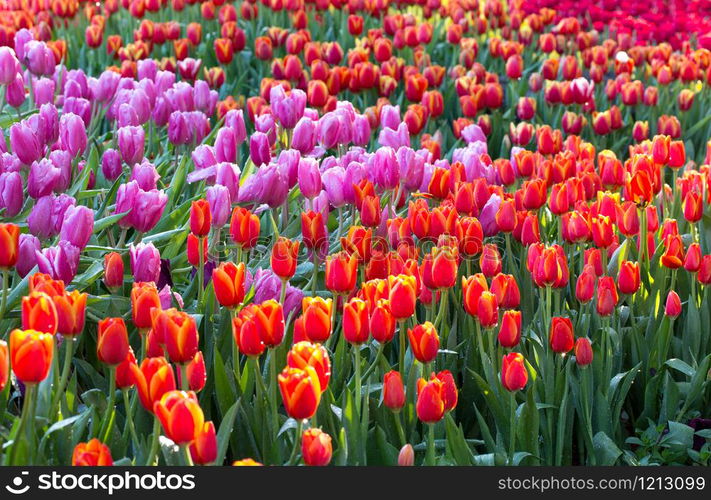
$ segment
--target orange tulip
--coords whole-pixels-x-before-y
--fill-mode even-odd
[[[115,376],[116,386],[119,389],[127,389],[131,387],[135,384],[134,375],[134,367],[137,367],[137,362],[132,348],[129,345],[129,348],[126,357],[116,368],[116,372]]]
[[[640,286],[640,268],[639,263],[627,261],[623,261],[620,267],[618,278],[618,286],[621,292],[625,294],[632,294],[636,293]]]
[[[354,298],[344,304],[343,315],[343,333],[345,338],[349,343],[356,344],[361,344],[367,341],[369,336],[369,319],[368,310],[366,302],[358,298]]]
[[[123,284],[124,264],[120,254],[116,252],[109,252],[104,257],[104,282],[107,288],[112,291],[117,291]]]
[[[235,343],[242,354],[252,357],[258,357],[263,353],[266,347],[259,333],[259,329],[253,314],[249,309],[241,311],[239,315],[232,320],[232,330]]]
[[[391,370],[384,375],[382,391],[383,400],[383,404],[391,410],[396,412],[402,409],[405,404],[405,390],[402,378],[399,372],[394,370]]]
[[[280,236],[272,248],[271,257],[271,267],[273,272],[278,276],[284,280],[290,279],[295,273],[298,261],[299,241],[293,241],[285,237]]]
[[[140,401],[144,408],[152,414],[154,411],[154,403],[158,402],[162,397],[165,394],[176,389],[176,383],[173,369],[164,357],[150,357],[144,359],[139,367],[134,365],[131,369],[133,373],[135,384],[138,391]]]
[[[98,325],[97,354],[100,361],[111,366],[118,365],[124,361],[128,353],[129,346],[127,328],[122,318],[107,318],[100,321]]]
[[[309,466],[325,466],[329,464],[332,457],[332,445],[330,436],[318,428],[310,428],[303,432],[301,448],[302,456],[305,464]]]
[[[462,276],[462,282],[463,304],[466,312],[472,316],[476,316],[479,302],[479,298],[484,291],[488,291],[488,284],[485,277],[482,273],[478,273],[466,278]]]
[[[200,264],[200,257],[199,252],[200,242],[202,242],[202,261],[203,263],[207,262],[208,252],[208,239],[199,237],[192,233],[189,233],[187,237],[187,247],[186,252],[188,261],[192,266],[197,268]]]
[[[445,413],[444,394],[444,383],[436,377],[428,381],[421,377],[417,383],[417,394],[416,410],[418,418],[425,423],[435,423],[439,421],[443,418]]]
[[[63,295],[65,292],[64,282],[60,280],[53,280],[49,275],[41,273],[36,273],[29,277],[28,283],[30,292],[42,292],[53,298],[58,295]]]
[[[217,459],[218,447],[215,427],[212,421],[203,422],[202,428],[197,430],[194,441],[190,444],[190,452],[193,463],[200,465],[204,465],[212,463]]]
[[[56,309],[58,320],[58,332],[65,336],[72,336],[80,334],[84,328],[87,294],[75,290],[64,294],[55,296],[53,300]]]
[[[303,369],[287,367],[279,374],[278,379],[280,390],[286,411],[289,416],[297,420],[310,418],[315,414],[319,404],[322,393],[318,376],[315,370],[311,366],[307,366]]]
[[[683,265],[685,252],[683,242],[679,234],[669,234],[664,240],[665,251],[660,260],[661,264],[670,269],[677,269]]]
[[[230,223],[230,234],[233,240],[236,244],[240,245],[243,250],[251,249],[256,245],[260,230],[260,221],[258,217],[248,210],[242,207],[236,207],[233,212]]]
[[[418,325],[407,331],[411,349],[415,358],[422,363],[428,363],[432,361],[436,358],[440,344],[440,340],[434,325],[430,322],[426,322]]]
[[[236,307],[243,302],[245,294],[245,263],[235,264],[231,262],[224,262],[212,271],[212,279],[216,300],[223,306],[231,309]]]
[[[8,270],[14,267],[17,261],[19,253],[19,240],[20,230],[18,226],[14,224],[0,223],[0,269],[4,270]]]
[[[21,306],[22,328],[26,330],[35,330],[54,335],[57,331],[58,325],[58,317],[55,305],[51,297],[42,292],[33,292],[22,298]]]
[[[54,350],[54,343],[52,335],[34,330],[24,330],[14,329],[10,335],[10,355],[12,370],[16,377],[25,384],[39,383],[47,377],[52,362]]]
[[[4,341],[0,339],[0,391],[4,390],[5,387],[9,378],[9,368],[10,362],[8,344]]]
[[[324,299],[320,297],[304,297],[302,301],[302,314],[301,319],[303,327],[308,339],[314,342],[324,342],[330,336],[332,327],[331,318],[333,303],[333,299]]]
[[[173,308],[165,310],[153,309],[153,321],[152,328],[159,341],[164,344],[169,357],[173,362],[181,364],[190,362],[198,351],[199,336],[195,319],[187,313]]]
[[[488,291],[483,291],[479,298],[477,308],[477,319],[484,328],[493,328],[498,322],[498,305],[496,297],[494,294]]]
[[[503,314],[500,328],[498,336],[498,340],[500,345],[506,348],[513,348],[520,342],[521,334],[521,311],[507,310]]]
[[[161,423],[167,437],[179,445],[185,445],[194,441],[198,433],[202,431],[204,423],[204,415],[194,392],[173,390],[165,393],[160,400],[154,403],[154,413]]]
[[[509,353],[503,357],[502,364],[501,379],[503,387],[507,390],[513,392],[522,389],[527,385],[528,375],[524,362],[524,358],[522,354],[518,353]]]
[[[495,244],[487,244],[484,245],[480,259],[480,267],[483,274],[488,277],[492,277],[502,271],[502,260],[498,248]]]
[[[417,295],[417,282],[415,277],[403,274],[388,277],[389,291],[388,297],[390,305],[391,312],[394,318],[399,321],[409,318],[414,314]]]
[[[134,283],[131,291],[132,319],[134,326],[140,329],[149,329],[152,325],[152,315],[151,311],[155,308],[160,309],[161,305],[156,286],[153,282],[140,282]]]
[[[231,466],[263,466],[263,464],[256,461],[250,458],[239,460],[233,462]]]
[[[395,333],[395,319],[392,314],[388,300],[384,299],[379,299],[373,308],[370,314],[369,325],[370,332],[375,340],[382,344],[386,343],[392,340]]]
[[[75,446],[72,456],[72,466],[110,466],[114,464],[111,455],[110,447],[95,438],[85,443],[80,443]]]
[[[340,252],[326,257],[325,275],[326,287],[334,293],[350,293],[355,287],[356,283],[358,259],[355,254],[349,254],[345,252]]]
[[[211,223],[211,215],[209,203],[206,199],[198,199],[200,200],[193,201],[191,205],[190,216],[190,232],[199,237],[203,237],[209,234]]]

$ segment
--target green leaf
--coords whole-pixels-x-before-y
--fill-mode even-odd
[[[217,457],[214,463],[217,465],[223,464],[233,428],[234,421],[240,404],[241,399],[238,399],[223,416],[217,435],[218,450]]]
[[[614,465],[622,454],[622,452],[608,435],[601,431],[594,436],[593,441],[594,450],[597,462],[597,465],[609,466]]]

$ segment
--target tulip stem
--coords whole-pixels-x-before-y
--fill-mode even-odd
[[[188,391],[189,389],[189,382],[187,372],[188,363],[179,363],[180,376],[181,386],[181,390],[184,391]]]
[[[297,426],[295,432],[294,441],[294,445],[291,454],[287,463],[289,465],[296,465],[296,459],[300,445],[303,432],[303,420],[298,418],[297,422]]]
[[[514,391],[510,391],[510,431],[509,454],[509,465],[512,466],[514,465],[514,460],[516,437],[516,400]]]
[[[398,366],[401,374],[404,375],[405,355],[406,345],[405,332],[405,328],[404,321],[400,319],[399,324],[399,330],[398,334],[399,338],[399,362]]]
[[[281,283],[281,288],[279,302],[283,307],[285,301],[287,288],[288,284],[288,279],[284,278],[282,278]]]
[[[277,407],[277,377],[276,348],[271,348],[269,355],[270,374],[269,395],[269,401],[270,403],[273,421],[273,439],[276,439],[279,427],[279,421]]]
[[[435,425],[431,422],[428,426],[428,437],[426,457],[425,465],[430,466],[435,466]]]
[[[354,351],[354,359],[355,381],[355,395],[356,411],[359,418],[361,414],[361,406],[362,394],[361,385],[362,385],[361,378],[361,364],[360,345],[358,344],[353,345]]]
[[[249,359],[252,362],[256,380],[257,386],[257,399],[260,405],[264,397],[267,392],[261,372],[259,365],[259,361],[258,357],[250,356]]]
[[[136,433],[135,426],[133,420],[133,413],[128,394],[128,389],[122,389],[123,399],[126,415],[126,424],[130,433],[132,441],[134,448],[134,450],[138,450],[139,444],[138,438]]]
[[[107,442],[111,432],[115,418],[115,401],[116,383],[115,376],[116,366],[110,366],[108,375],[109,379],[109,398],[107,408],[107,412],[104,418],[99,436],[102,442],[106,443]]]
[[[146,466],[153,466],[156,459],[158,448],[160,433],[160,422],[154,414],[154,420],[152,432],[152,438],[151,445],[147,460],[146,462]]]
[[[4,316],[7,304],[7,298],[9,286],[9,274],[7,269],[2,269],[2,280],[3,288],[0,305],[0,320],[4,318]]]
[[[312,250],[313,268],[312,278],[311,285],[311,292],[312,298],[316,296],[317,285],[318,273],[318,265],[319,261],[316,249],[315,248]]]
[[[18,445],[21,441],[27,448],[30,454],[32,450],[31,446],[33,427],[33,422],[34,418],[33,411],[34,401],[36,394],[37,384],[25,384],[25,396],[20,421],[13,439],[13,443],[10,452],[7,456],[6,465],[21,465],[15,463],[16,459],[16,454],[18,450]],[[26,457],[27,463],[22,465],[32,464],[28,457]],[[28,435],[23,437],[23,433]]]
[[[62,393],[64,392],[68,379],[73,357],[75,345],[74,338],[73,336],[65,337],[66,341],[65,355],[63,367],[58,385],[55,390],[50,408],[51,413],[50,418],[57,415],[57,406],[60,402]],[[59,410],[61,413],[61,408]]]
[[[398,412],[393,412],[393,415],[398,435],[400,439],[401,443],[401,447],[406,445],[407,442],[400,416],[401,411],[396,411]]]
[[[198,264],[199,262],[198,271],[198,310],[201,310],[202,306],[203,299],[204,293],[204,266],[205,266],[203,250],[204,241],[204,237],[200,236],[198,239]]]
[[[193,466],[194,464],[192,460],[191,453],[190,454],[189,444],[180,445],[181,453],[186,466]]]
[[[363,375],[363,380],[367,381],[376,367],[382,357],[384,348],[384,344],[380,343],[376,355],[372,363],[366,370]]]

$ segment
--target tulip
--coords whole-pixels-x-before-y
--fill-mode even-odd
[[[332,455],[332,450],[331,437],[326,433],[317,428],[310,428],[303,433],[301,446],[302,456],[305,464],[309,466],[325,466],[330,463]]]
[[[413,328],[407,331],[411,349],[414,357],[419,361],[424,364],[432,362],[436,358],[439,348],[440,340],[436,330],[433,324],[429,322],[417,325]]]
[[[31,330],[23,330],[15,329],[10,334],[10,355],[12,370],[18,380],[25,384],[35,384],[44,380],[47,376],[52,363],[54,348],[54,342],[52,334]]]
[[[158,295],[158,291],[154,282],[134,282],[131,292],[132,318],[133,323],[136,328],[145,330],[152,327],[152,310],[161,308],[160,299]]]
[[[412,445],[406,443],[401,449],[398,455],[398,466],[413,466],[414,462],[415,454]]]
[[[21,121],[13,124],[10,128],[10,143],[12,150],[22,163],[26,165],[30,165],[41,158],[43,154],[43,147],[35,133],[26,121]]]
[[[243,302],[245,294],[245,267],[244,263],[235,264],[231,262],[226,262],[221,264],[212,271],[212,280],[217,301],[223,306],[233,309]]]
[[[152,327],[153,331],[162,344],[164,344],[170,360],[175,363],[183,365],[192,361],[198,350],[199,340],[199,336],[195,320],[191,315],[173,308],[162,310],[157,308],[152,311]]]
[[[485,290],[480,294],[477,306],[477,318],[480,324],[485,328],[493,328],[498,322],[498,305],[496,297],[493,293]]]
[[[69,206],[64,213],[61,231],[60,232],[60,239],[67,241],[77,248],[82,249],[86,246],[93,232],[94,222],[94,214],[93,210],[87,207],[81,205],[79,206]]]
[[[17,264],[20,251],[20,230],[18,226],[14,224],[4,223],[0,223],[0,270],[6,272],[11,269]]]
[[[700,245],[697,243],[692,243],[687,250],[684,262],[684,268],[688,271],[694,273],[699,271],[701,266],[702,258]]]
[[[144,155],[145,139],[145,132],[142,126],[125,126],[118,129],[117,134],[117,139],[118,147],[122,160],[129,165],[133,165],[140,162]]]
[[[388,276],[389,290],[388,298],[392,315],[396,320],[401,321],[411,317],[414,313],[415,309],[417,294],[417,283],[415,277],[403,274],[395,276]]]
[[[613,278],[608,276],[603,276],[598,279],[598,287],[596,309],[599,315],[604,317],[611,315],[614,311],[618,301],[618,293]]]
[[[570,318],[554,317],[551,320],[549,339],[551,349],[556,353],[564,354],[570,351],[574,346],[574,341],[573,326]]]
[[[298,260],[299,241],[292,241],[285,237],[279,237],[272,249],[270,262],[272,271],[283,280],[287,280],[294,276]],[[283,294],[285,294],[285,287],[283,287]]]
[[[685,254],[683,242],[679,234],[669,234],[664,240],[665,251],[660,260],[661,264],[670,269],[677,269],[683,265],[684,257]]]
[[[279,387],[287,414],[291,417],[298,420],[309,419],[316,413],[321,396],[321,392],[320,383],[316,372],[311,366],[307,366],[303,369],[287,367],[279,374],[278,379]]]
[[[505,355],[504,356],[502,362],[501,381],[504,388],[510,392],[514,392],[522,389],[526,386],[528,379],[528,374],[525,365],[525,361],[523,355],[519,353],[510,353]]]
[[[632,294],[636,293],[640,286],[640,270],[639,263],[627,261],[623,261],[620,267],[618,278],[618,286],[621,292],[625,294]]]
[[[434,378],[427,381],[421,377],[417,383],[418,392],[416,406],[417,417],[423,422],[432,424],[438,422],[443,418],[445,413],[444,394],[444,384],[441,380]]]
[[[110,449],[107,445],[102,443],[99,439],[93,437],[89,442],[76,444],[72,454],[72,466],[113,466],[113,461]]]
[[[484,276],[491,277],[501,272],[502,266],[502,259],[497,247],[494,243],[484,245],[480,259],[480,267]]]
[[[83,154],[87,145],[87,139],[86,126],[83,120],[77,114],[66,112],[62,114],[59,124],[59,133],[63,149],[69,152],[72,158],[76,158],[79,154]]]
[[[196,429],[194,440],[190,445],[190,454],[194,464],[205,465],[212,463],[217,459],[218,449],[217,437],[214,424],[211,420],[203,423],[202,427]]]
[[[109,252],[104,257],[104,283],[108,289],[115,292],[123,286],[124,264],[121,255],[116,252]]]
[[[211,216],[209,202],[205,199],[201,199],[193,202],[192,201],[190,213],[190,227],[191,233],[199,237],[205,237],[209,232],[211,224]]]
[[[55,305],[51,297],[45,293],[40,291],[33,291],[29,295],[22,297],[21,309],[22,327],[25,330],[35,330],[53,335],[57,332],[58,324],[58,317]]]
[[[140,282],[158,282],[160,274],[160,253],[152,243],[145,243],[141,242],[136,245],[130,244],[129,250],[131,270],[135,281]]]
[[[302,328],[308,339],[314,342],[323,342],[329,338],[332,328],[331,319],[333,304],[332,299],[324,299],[320,297],[304,297],[302,304],[303,313],[300,320],[299,328]]]
[[[24,202],[23,185],[22,178],[18,172],[5,172],[0,174],[0,210],[4,210],[3,214],[7,217],[15,217],[20,211]]]
[[[688,222],[693,223],[699,222],[703,216],[703,198],[700,193],[693,191],[689,191],[684,198],[683,203],[683,211],[684,217]]]
[[[328,353],[323,346],[306,341],[302,341],[294,344],[287,354],[287,366],[289,367],[303,370],[308,366],[312,367],[316,372],[322,393],[327,389],[331,374],[331,365]]]
[[[593,357],[593,351],[589,339],[584,337],[580,337],[582,338],[578,338],[575,344],[575,354],[576,362],[579,366],[583,367],[588,365],[592,363]]]
[[[239,245],[243,251],[251,249],[256,245],[260,230],[260,223],[259,218],[247,209],[240,207],[236,207],[233,212],[230,223],[230,234],[234,242]]]
[[[251,357],[258,357],[263,353],[266,347],[261,337],[254,317],[246,312],[240,314],[232,320],[232,328],[234,340],[240,352]]]
[[[116,368],[116,372],[115,377],[116,387],[122,390],[131,388],[135,385],[134,374],[135,367],[137,368],[137,362],[132,348],[129,346],[128,352],[126,357]]]
[[[466,312],[472,316],[476,316],[480,297],[483,292],[488,290],[488,285],[485,276],[479,273],[466,278],[462,277],[463,304]]]
[[[498,335],[498,340],[500,345],[506,348],[513,348],[520,343],[521,335],[521,311],[507,310],[503,314],[500,329]]]
[[[114,367],[124,361],[128,353],[129,346],[127,329],[122,318],[107,318],[100,321],[98,325],[97,344],[97,355],[100,361]]]
[[[697,275],[697,280],[703,285],[707,285],[711,284],[711,254],[702,256],[701,261]]]
[[[405,405],[405,390],[401,375],[398,371],[391,370],[384,375],[382,391],[383,404],[391,410],[398,413]]]
[[[176,387],[174,374],[171,366],[165,358],[161,357],[147,357],[142,362],[140,366],[133,368],[133,374],[141,403],[148,412],[154,413],[154,404],[158,403],[164,394],[174,391]]]
[[[80,334],[84,328],[87,294],[75,290],[71,292],[66,292],[62,295],[57,295],[52,299],[55,306],[58,320],[58,326],[57,331],[66,337],[71,337]]]
[[[197,434],[203,429],[204,415],[195,395],[192,391],[188,392],[173,390],[163,394],[159,401],[154,402],[154,413],[162,425],[167,437],[180,446],[184,446],[194,441]]]
[[[381,344],[387,343],[393,339],[395,332],[395,319],[392,314],[388,300],[381,299],[373,306],[370,314],[369,325],[370,332],[374,339]]]
[[[665,304],[665,315],[673,319],[674,319],[680,315],[682,311],[682,307],[680,299],[678,294],[674,290],[670,290],[667,296]]]
[[[344,294],[354,290],[356,283],[356,277],[358,260],[355,254],[348,254],[345,252],[340,252],[330,255],[326,258],[325,275],[326,283],[326,287],[333,292],[337,294]]]
[[[212,226],[218,228],[222,228],[226,223],[230,216],[231,204],[231,198],[229,188],[219,184],[217,184],[206,188],[206,198],[209,204],[209,208],[212,218]]]

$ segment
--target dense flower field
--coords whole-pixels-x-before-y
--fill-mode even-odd
[[[158,464],[518,465],[710,464],[711,444],[711,3],[707,0],[402,0],[268,0],[239,2],[183,0],[0,0],[0,268],[3,282],[0,311],[0,434],[3,464],[147,465]]]

